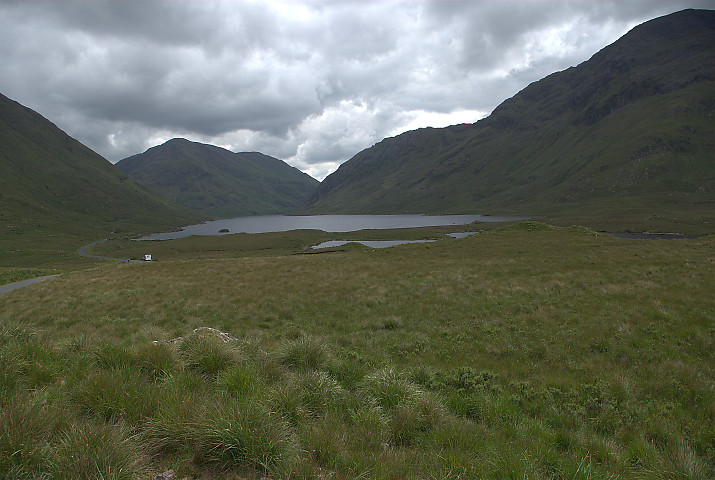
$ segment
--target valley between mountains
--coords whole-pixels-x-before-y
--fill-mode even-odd
[[[477,123],[407,131],[359,152],[320,182],[283,161],[259,152],[237,152],[176,137],[112,164],[36,112],[0,94],[0,286],[44,276],[48,279],[0,294],[0,477],[15,479],[388,479],[713,479],[715,469],[715,10],[684,10],[645,22],[580,64],[530,84]],[[523,216],[528,220],[330,233],[317,229],[201,236],[146,242],[135,238],[213,219],[243,216],[407,213]],[[418,242],[378,250],[353,242],[320,250],[309,248],[327,240],[410,240]],[[698,233],[697,239],[651,240],[614,238],[604,232]],[[459,239],[446,235],[458,231],[475,233]]]

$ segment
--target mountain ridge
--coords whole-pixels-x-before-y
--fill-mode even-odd
[[[118,162],[116,166],[135,181],[157,192],[167,199],[205,214],[220,217],[247,215],[289,213],[302,205],[320,182],[279,159],[257,152],[241,152],[235,153],[220,147],[179,138],[174,138],[160,145],[154,146],[142,153],[128,157]]]
[[[155,194],[131,181],[108,161],[70,136],[40,114],[5,96],[0,94],[0,216],[0,227],[7,233],[17,234],[50,225],[59,231],[78,230],[109,232],[126,229],[166,228],[201,219],[198,215],[166,202]]]
[[[306,213],[472,213],[477,212],[543,214],[566,207],[601,208],[606,204],[623,206],[627,196],[644,208],[650,203],[671,207],[678,202],[715,204],[715,173],[710,161],[715,146],[712,139],[715,87],[715,12],[709,10],[686,10],[645,22],[577,66],[550,75],[531,84],[500,104],[489,116],[473,124],[414,130],[384,140],[352,157],[322,182],[306,205]]]

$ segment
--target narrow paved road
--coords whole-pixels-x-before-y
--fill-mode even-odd
[[[39,282],[61,275],[60,273],[55,275],[43,276],[17,282],[5,285],[0,286],[0,295],[11,291],[17,289]]]
[[[114,261],[129,263],[129,262],[134,263],[148,263],[142,260],[133,260],[121,259],[109,257],[93,255],[86,253],[87,249],[99,243],[106,242],[108,239],[103,239],[84,246],[77,251],[78,255],[85,257]]]
[[[55,275],[51,275],[33,278],[5,285],[0,286],[0,294],[2,294],[42,281],[61,275],[60,273]],[[135,263],[149,263],[141,260],[133,260],[121,259],[109,257],[93,255],[86,253],[87,249],[96,244],[107,241],[108,240],[104,239],[81,247],[77,252],[80,256],[128,263],[130,262]]]

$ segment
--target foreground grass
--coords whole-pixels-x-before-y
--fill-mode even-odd
[[[56,269],[25,268],[16,268],[0,267],[0,285],[3,285],[17,282],[28,279],[44,276],[57,274],[61,272]]]
[[[317,255],[212,259],[205,252],[200,260],[169,260],[148,264],[103,264],[0,296],[0,476],[12,478],[147,478],[170,467],[193,478],[328,478],[713,478],[715,457],[713,343],[715,325],[715,244],[712,238],[684,241],[622,241],[577,228],[559,229],[529,222],[461,239],[372,251],[365,249]],[[232,336],[222,338],[198,327],[213,327]]]

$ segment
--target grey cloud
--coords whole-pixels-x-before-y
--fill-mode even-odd
[[[80,31],[101,38],[125,38],[129,37],[146,42],[174,45],[194,45],[202,43],[215,24],[214,14],[216,9],[211,7],[211,3],[193,2],[178,2],[167,0],[146,1],[142,0],[61,0],[34,0],[22,4],[25,14],[53,19],[55,23],[67,31]]]
[[[708,7],[710,2],[702,0],[560,1],[450,1],[408,2],[394,1],[280,2],[145,0],[0,1],[0,92],[38,111],[113,162],[145,149],[154,141],[179,136],[233,147],[233,151],[258,150],[322,174],[411,121],[417,111],[447,114],[460,110],[491,111],[496,105],[537,79],[585,60],[630,27],[655,16],[690,7]]]

